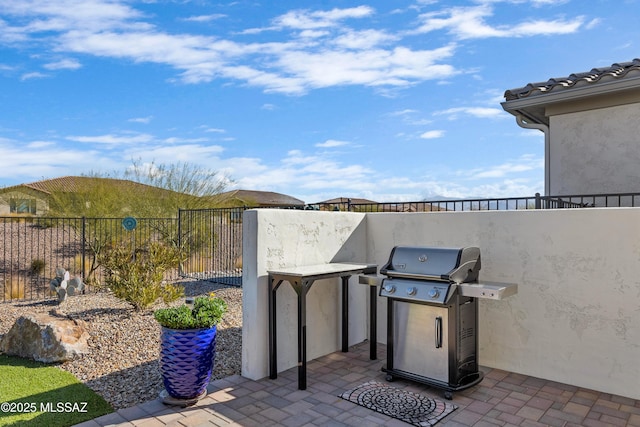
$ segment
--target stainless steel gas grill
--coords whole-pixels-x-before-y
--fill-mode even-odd
[[[481,265],[480,249],[476,247],[445,248],[396,246],[392,249],[388,262],[379,271],[384,276],[380,288],[379,295],[387,298],[387,363],[383,370],[387,375],[387,380],[391,381],[396,377],[412,380],[444,389],[446,398],[451,400],[453,391],[459,391],[476,385],[484,378],[478,367],[478,298],[501,299],[517,292],[517,285],[498,283],[477,283]]]

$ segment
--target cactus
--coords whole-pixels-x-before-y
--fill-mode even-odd
[[[70,279],[70,273],[63,268],[56,268],[56,277],[50,281],[50,289],[58,295],[58,302],[60,303],[66,300],[67,295],[74,295],[75,291],[82,292],[84,289],[84,284],[81,277],[77,276]]]

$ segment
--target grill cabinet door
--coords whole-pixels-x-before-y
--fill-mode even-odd
[[[394,347],[393,352],[394,368],[414,374],[448,383],[449,379],[448,346],[448,308],[444,307],[410,303],[395,300],[394,313]]]

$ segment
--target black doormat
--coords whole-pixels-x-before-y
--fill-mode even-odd
[[[433,426],[456,409],[456,405],[408,391],[389,386],[375,381],[370,381],[337,396],[353,403],[419,427]]]

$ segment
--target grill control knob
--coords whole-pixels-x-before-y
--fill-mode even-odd
[[[409,296],[413,296],[417,294],[417,288],[415,287],[409,287],[406,291],[407,295]]]
[[[393,294],[394,293],[396,289],[394,285],[390,284],[386,284],[385,286],[384,284],[384,291],[389,294]]]
[[[433,299],[438,298],[440,294],[439,290],[436,288],[432,288],[428,293],[429,297]]]

